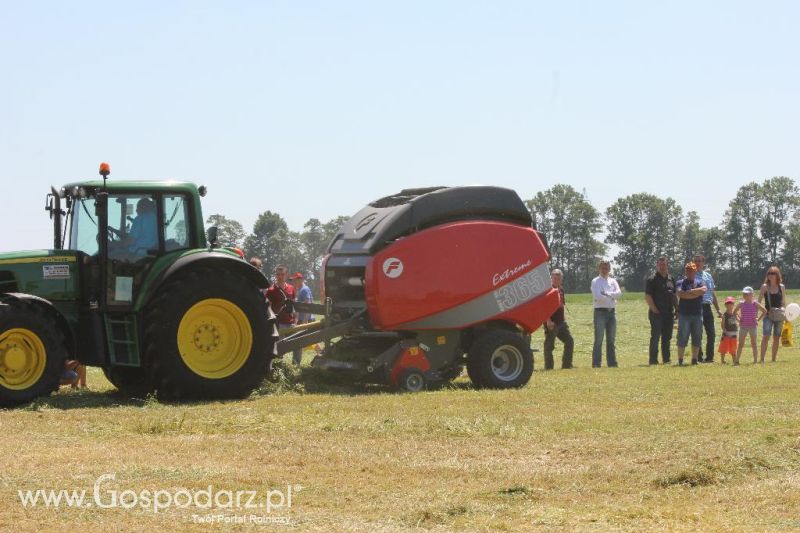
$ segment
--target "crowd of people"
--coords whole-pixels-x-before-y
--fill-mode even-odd
[[[311,289],[306,283],[302,272],[296,272],[290,276],[288,275],[289,269],[284,265],[278,265],[274,272],[275,280],[264,292],[265,297],[269,302],[271,308],[276,316],[279,330],[288,328],[298,325],[312,322],[314,318],[311,313],[296,311],[293,304],[297,302],[302,303],[313,303],[313,297]],[[252,257],[249,261],[251,265],[260,270],[263,268],[263,263],[259,257]],[[302,357],[302,349],[295,349],[292,357],[294,364],[299,365]]]
[[[732,296],[724,298],[724,309],[720,307],[713,276],[705,268],[705,256],[697,253],[684,267],[683,276],[676,281],[669,272],[668,257],[658,257],[655,270],[646,280],[644,299],[647,305],[650,326],[649,365],[659,365],[659,348],[663,365],[672,364],[671,349],[673,331],[677,320],[677,337],[676,341],[678,365],[685,365],[687,346],[691,364],[713,363],[715,352],[719,352],[721,363],[726,364],[726,356],[730,355],[733,364],[738,366],[745,343],[749,340],[754,363],[765,363],[767,350],[771,350],[771,360],[776,362],[785,319],[786,293],[780,269],[776,265],[769,268],[756,297],[756,291],[750,286],[743,287],[740,300]],[[611,276],[611,263],[604,260],[598,264],[598,275],[592,281],[594,341],[592,351],[592,367],[601,368],[604,339],[607,367],[617,367],[616,348],[616,306],[623,293],[616,279]],[[565,318],[565,295],[562,287],[563,271],[556,269],[551,272],[552,287],[559,290],[561,305],[545,324],[544,365],[546,370],[554,368],[554,352],[556,338],[563,343],[562,368],[572,368],[575,342]],[[759,351],[757,340],[759,322],[762,326],[762,337]],[[720,341],[717,345],[717,323],[720,331]],[[705,346],[701,341],[705,334]]]

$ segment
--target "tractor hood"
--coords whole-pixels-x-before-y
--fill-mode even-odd
[[[0,293],[27,293],[50,300],[64,300],[74,299],[79,286],[78,265],[80,252],[69,250],[31,250],[5,253],[0,253]]]

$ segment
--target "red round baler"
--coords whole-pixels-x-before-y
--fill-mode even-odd
[[[328,303],[324,327],[310,334],[327,341],[325,351],[313,361],[313,366],[350,373],[363,380],[387,383],[412,391],[456,378],[465,366],[473,383],[478,388],[507,388],[524,386],[530,379],[534,367],[529,335],[541,326],[559,305],[558,293],[551,285],[549,273],[549,252],[541,234],[536,231],[528,209],[514,191],[500,187],[472,186],[405,190],[369,204],[346,222],[331,242],[323,266],[323,284]],[[298,342],[308,336],[307,332],[298,334]]]

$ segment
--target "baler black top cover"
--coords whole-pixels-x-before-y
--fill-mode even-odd
[[[464,186],[460,187],[437,187],[403,190],[397,194],[385,197],[369,204],[347,221],[334,238],[328,249],[329,253],[360,254],[371,255],[396,239],[435,225],[453,221],[474,219],[503,221],[528,226],[534,225],[530,213],[516,192],[506,188],[487,186]]]

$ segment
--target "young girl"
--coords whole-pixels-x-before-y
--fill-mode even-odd
[[[773,340],[771,352],[773,362],[776,361],[778,349],[780,345],[780,338],[784,320],[777,317],[770,317],[770,309],[785,309],[785,287],[782,283],[782,278],[780,270],[777,266],[773,266],[768,269],[763,285],[760,290],[759,298],[759,302],[763,301],[767,310],[767,316],[764,318],[763,325],[760,359],[763,364],[764,362],[770,336]]]
[[[725,311],[722,316],[721,323],[722,337],[718,348],[721,358],[721,363],[725,365],[725,358],[727,354],[730,354],[735,363],[736,360],[738,325],[737,317],[734,311],[735,305],[735,298],[728,296],[725,300]]]
[[[757,330],[757,324],[763,317],[767,310],[759,303],[753,299],[753,289],[749,286],[745,286],[742,292],[744,300],[738,304],[733,312],[737,314],[740,325],[738,344],[734,365],[739,365],[740,356],[744,345],[744,341],[749,333],[752,349],[754,364],[758,362],[757,343],[756,344]]]

